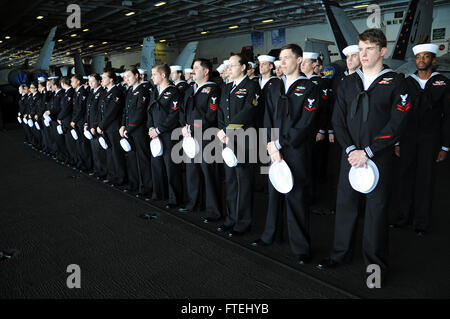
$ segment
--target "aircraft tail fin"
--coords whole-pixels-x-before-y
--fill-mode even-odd
[[[323,65],[325,66],[331,63],[328,47],[330,45],[334,45],[334,43],[333,42],[316,39],[311,38],[307,38],[305,44],[305,51],[308,52],[316,52],[320,54],[323,58]]]
[[[42,70],[49,70],[50,62],[51,57],[55,43],[54,39],[56,32],[57,27],[56,26],[51,29],[47,38],[42,48],[41,49],[37,62],[34,66],[34,68]]]
[[[155,52],[154,54],[155,44],[154,37],[152,36],[144,37],[141,58],[140,68],[147,70],[151,73],[151,69],[155,64]]]
[[[186,68],[191,68],[193,61],[195,57],[197,47],[199,42],[198,41],[194,41],[188,43],[180,54],[177,58],[175,62],[175,65],[179,65],[183,67],[183,69]]]
[[[358,34],[359,34],[357,30],[351,21],[347,16],[344,10],[334,1],[323,0],[325,6],[326,14],[329,24],[333,32],[335,40],[339,50],[342,59],[345,59],[345,55],[341,52],[346,46],[353,45],[358,43]]]
[[[433,8],[433,1],[429,0],[411,0],[403,20],[402,26],[397,37],[396,45],[393,52],[392,59],[399,60],[409,60],[414,57],[412,47],[418,44],[429,42],[430,38],[432,22]]]

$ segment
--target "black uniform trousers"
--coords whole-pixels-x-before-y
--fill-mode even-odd
[[[22,122],[24,130],[24,134],[25,142],[29,144],[31,144],[33,140],[32,134],[28,125],[28,117],[27,120]],[[23,121],[23,118],[22,119]]]
[[[126,162],[124,152],[120,144],[120,140],[121,138],[118,130],[113,129],[113,130],[104,131],[104,134],[109,142],[109,146],[106,151],[107,167],[107,178],[112,184],[123,185],[126,181]]]
[[[100,144],[98,140],[98,134],[95,134],[91,140],[90,141],[91,151],[92,149],[93,163],[94,173],[96,177],[98,177],[103,178],[107,176],[107,167],[106,152]]]
[[[126,154],[128,181],[128,183],[131,190],[136,191],[140,194],[152,194],[153,189],[153,185],[151,167],[150,140],[145,127],[143,126],[132,133],[130,137],[132,146],[132,150]]]
[[[330,199],[329,206],[331,210],[335,211],[336,207],[337,190],[341,160],[342,149],[339,143],[335,139],[334,143],[329,143],[328,154],[327,173],[328,188],[326,189],[330,192],[329,199]]]
[[[53,131],[54,129],[50,121],[48,128],[45,124],[43,125],[44,129],[44,136],[46,136],[47,143],[47,152],[53,155],[57,154],[56,153],[56,146],[55,137]]]
[[[249,163],[241,164],[240,162],[237,166],[231,168],[224,164],[225,171],[226,197],[227,215],[224,224],[227,227],[233,227],[233,230],[237,232],[242,232],[246,231],[251,227],[253,204],[253,185],[255,164]]]
[[[181,204],[183,197],[183,192],[181,174],[181,169],[180,165],[173,162],[171,158],[171,154],[173,143],[170,132],[159,134],[159,138],[162,144],[163,150],[163,155],[156,157],[152,157],[151,163],[153,186],[153,194],[152,198],[158,200],[165,200],[168,196],[168,204],[175,205]]]
[[[84,136],[84,125],[76,125],[76,129],[79,139],[75,141],[77,157],[77,161],[76,164],[78,168],[86,170],[92,170],[92,153],[89,140]]]
[[[400,149],[400,158],[401,162],[400,169],[400,179],[399,218],[397,223],[401,225],[407,225],[413,223],[414,229],[424,230],[428,229],[430,221],[430,215],[432,207],[432,198],[434,185],[434,172],[436,161],[440,149],[439,140],[439,136],[427,136],[417,139],[414,138],[401,140]]]
[[[49,136],[49,127],[46,127],[44,123],[42,116],[38,121],[39,124],[41,129],[42,141],[42,147],[44,152],[51,152],[51,148],[50,144],[51,144]]]
[[[311,181],[310,188],[310,192],[311,196],[309,196],[310,204],[311,205],[323,202],[323,198],[325,194],[321,193],[322,187],[319,186],[325,183],[327,179],[326,179],[328,160],[328,151],[329,143],[327,133],[325,133],[325,139],[320,141],[316,141],[316,133],[310,137],[309,142],[311,146],[312,160],[311,159],[312,166],[311,168],[313,177]]]
[[[205,216],[212,219],[220,219],[221,215],[219,194],[219,189],[218,187],[219,183],[217,171],[217,165],[214,163],[207,164],[203,158],[201,163],[195,163],[193,158],[188,160],[190,161],[186,163],[186,183],[188,198],[189,201],[185,207],[190,210],[202,209],[202,196],[204,193],[205,211]]]
[[[52,121],[50,122],[51,126],[52,130],[51,130],[55,146],[55,155],[59,161],[65,162],[69,160],[69,155],[66,148],[64,134],[59,134],[57,130],[57,126],[59,125],[56,121]]]
[[[391,191],[393,163],[393,149],[389,148],[377,154],[372,160],[377,166],[380,174],[378,183],[375,189],[370,193],[366,195],[365,212],[363,234],[363,255],[366,266],[372,264],[377,264],[383,269],[388,269],[388,208]],[[336,207],[334,246],[330,256],[332,260],[342,263],[349,262],[352,257],[354,242],[354,237],[358,215],[359,200],[365,195],[356,191],[351,186],[348,177],[351,166],[349,163],[347,154],[343,150],[342,155]]]
[[[304,145],[297,149],[287,148],[282,148],[281,152],[284,160],[291,170],[294,179],[293,188],[289,193],[285,194],[279,193],[269,181],[269,200],[266,221],[264,231],[260,238],[264,243],[272,244],[277,233],[283,231],[280,229],[283,225],[283,216],[284,208],[286,211],[288,232],[291,249],[295,255],[310,256],[310,218],[308,208],[310,192],[311,178],[311,147],[307,141]]]
[[[70,165],[76,166],[77,164],[77,159],[78,155],[77,153],[76,142],[71,133],[72,127],[69,125],[64,125],[64,122],[63,124],[64,128],[64,132],[65,144],[68,152],[69,158],[68,160]],[[79,133],[78,135],[78,139],[82,138],[81,137]]]
[[[35,121],[33,116],[32,122],[33,120],[33,125],[31,128],[29,127],[31,134],[32,141],[32,145],[37,148],[40,149],[42,144],[42,139],[41,134],[39,129],[38,131],[34,123]]]

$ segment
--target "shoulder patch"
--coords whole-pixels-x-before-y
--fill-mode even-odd
[[[211,91],[211,87],[206,87],[202,89],[201,93],[209,94]]]
[[[383,85],[388,85],[392,83],[393,78],[384,78],[379,82],[377,83]]]
[[[446,86],[446,82],[444,81],[436,81],[431,85],[436,86]]]

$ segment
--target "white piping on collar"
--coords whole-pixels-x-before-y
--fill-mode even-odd
[[[289,87],[286,87],[286,84],[287,80],[286,76],[283,76],[282,79],[284,84],[285,90],[285,94],[287,93],[292,85],[293,84],[299,80],[303,79],[308,80],[309,80],[308,77],[302,75],[300,76],[289,85]]]
[[[378,73],[374,78],[374,80],[378,78],[384,74],[389,72],[393,72],[393,70],[389,68],[387,68]],[[362,81],[364,86],[365,77],[361,69],[361,68],[356,71],[357,75],[358,74]],[[370,87],[373,83],[369,86]]]
[[[413,74],[408,75],[408,77],[411,77],[416,80],[420,87],[421,82],[420,84],[420,82],[421,80],[424,81],[417,76],[417,75],[413,73]],[[433,72],[430,76],[426,81],[426,84],[433,76],[437,75],[440,75],[440,73],[438,72]]]

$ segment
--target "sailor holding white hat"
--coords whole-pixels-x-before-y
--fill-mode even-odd
[[[289,44],[281,48],[280,57],[283,62],[283,70],[286,74],[281,81],[277,80],[269,87],[266,98],[264,127],[270,131],[279,132],[278,136],[271,136],[267,148],[272,163],[269,173],[269,200],[265,228],[260,238],[252,243],[253,246],[264,246],[273,244],[278,226],[278,221],[283,212],[279,208],[285,205],[286,209],[290,246],[297,259],[298,263],[302,264],[310,262],[310,245],[308,204],[311,162],[309,137],[314,128],[314,123],[318,110],[319,98],[317,86],[299,72],[302,55],[302,50],[297,44]],[[283,176],[282,181],[278,176]]]
[[[69,132],[74,128],[71,126],[73,114],[73,100],[75,92],[71,85],[71,81],[70,77],[63,77],[61,80],[61,85],[65,92],[63,97],[61,101],[61,110],[58,114],[57,121],[61,126],[63,134],[60,134],[64,137],[65,143],[61,145],[64,147],[67,152],[68,157],[67,160],[67,164],[73,167],[76,167],[78,157],[76,144],[74,139]]]
[[[384,66],[383,59],[387,51],[387,38],[380,29],[368,29],[358,36],[362,69],[341,81],[337,91],[332,120],[338,142],[343,147],[336,205],[335,230],[333,248],[328,258],[321,261],[317,268],[323,269],[335,267],[350,261],[353,256],[353,251],[357,221],[360,213],[361,190],[371,191],[367,183],[359,184],[361,189],[351,182],[349,173],[353,168],[371,168],[369,160],[373,161],[379,171],[379,179],[375,188],[368,194],[363,196],[366,198],[362,246],[365,266],[376,264],[380,267],[381,281],[388,267],[388,218],[389,198],[392,191],[392,180],[394,164],[392,153],[393,146],[403,130],[411,110],[411,99],[403,76]],[[375,174],[359,174],[371,178],[371,182],[376,183]]]
[[[77,167],[82,170],[86,171],[90,171],[92,168],[92,153],[90,143],[87,139],[86,140],[83,136],[84,127],[86,122],[86,105],[89,92],[85,87],[81,85],[82,81],[85,78],[75,74],[72,78],[72,86],[75,90],[73,101],[73,110],[71,126],[72,127],[72,131],[76,140],[77,156]]]
[[[106,150],[107,164],[107,179],[102,182],[106,183],[112,183],[112,185],[123,185],[126,178],[126,166],[125,157],[122,149],[120,146],[120,139],[119,130],[124,104],[123,90],[118,87],[115,82],[115,78],[113,73],[109,71],[105,71],[102,75],[102,85],[106,88],[106,92],[102,95],[103,97],[100,103],[100,110],[98,120],[97,133],[106,140],[109,144]]]
[[[416,63],[417,71],[406,78],[408,92],[412,102],[411,106],[414,110],[411,114],[403,133],[396,148],[396,154],[401,158],[400,175],[402,194],[399,200],[399,217],[393,227],[405,227],[408,223],[412,222],[417,235],[423,235],[429,228],[432,209],[434,170],[436,163],[440,163],[447,158],[450,145],[450,91],[448,78],[437,72],[433,72],[433,67],[436,63],[436,57],[438,46],[430,43],[417,45],[411,49],[416,57]]]
[[[89,174],[94,176],[98,179],[102,179],[106,178],[107,172],[106,152],[100,145],[97,132],[97,127],[99,123],[100,103],[103,98],[103,94],[105,93],[105,89],[101,85],[101,78],[99,74],[92,74],[89,79],[90,91],[87,99],[86,108],[86,125],[84,131],[84,136],[90,141],[93,159],[93,166],[94,172]]]
[[[220,109],[218,113],[218,127],[220,130],[217,135],[222,142],[226,144],[230,142],[227,136],[236,130],[240,130],[255,127],[255,117],[257,116],[259,107],[261,94],[259,85],[246,76],[248,65],[246,57],[241,54],[236,54],[231,56],[229,60],[230,74],[230,79],[234,82],[226,84],[223,88],[219,105]],[[219,226],[218,231],[230,230],[229,236],[238,235],[245,233],[250,229],[252,219],[253,177],[253,165],[244,162],[232,167],[224,165],[225,169],[227,199],[227,217],[223,225]],[[238,141],[233,151],[242,150],[248,160],[249,145],[245,142],[242,146]]]
[[[211,142],[202,138],[203,132],[212,127],[217,127],[217,117],[220,94],[220,88],[216,83],[210,80],[211,76],[212,66],[210,60],[199,58],[194,60],[193,67],[195,71],[193,76],[195,81],[195,85],[186,91],[183,102],[184,110],[181,120],[183,137],[183,150],[190,159],[186,164],[186,173],[188,202],[178,210],[183,213],[191,212],[202,206],[202,196],[205,200],[205,212],[204,219],[208,222],[217,220],[221,217],[220,200],[217,173],[217,167],[215,163],[207,163],[204,159],[198,164],[194,157],[202,158],[202,153],[200,153],[200,142],[203,150]],[[204,189],[204,196],[201,195]]]
[[[44,113],[47,109],[47,104],[51,96],[52,92],[47,92],[46,89],[47,82],[46,84],[45,77],[43,82],[38,79],[39,83],[38,84],[38,89],[41,96],[40,98],[38,110],[38,122],[41,129],[42,139],[42,151],[45,155],[50,152],[51,144],[50,135],[49,137],[50,131],[50,127],[49,129],[50,124],[48,120],[50,118]],[[45,124],[48,123],[48,126]]]
[[[162,200],[167,196],[167,185],[169,190],[169,199],[166,208],[174,208],[181,204],[183,194],[180,170],[180,166],[173,161],[171,157],[172,148],[174,144],[171,138],[172,131],[179,126],[180,107],[182,103],[180,91],[168,80],[172,70],[166,64],[154,66],[152,70],[152,80],[159,90],[150,94],[149,106],[147,112],[147,124],[148,134],[152,140],[159,139],[162,144],[162,148],[163,152],[162,156],[152,157],[151,162],[153,181],[153,199]],[[181,73],[181,68],[177,68],[173,70]]]

